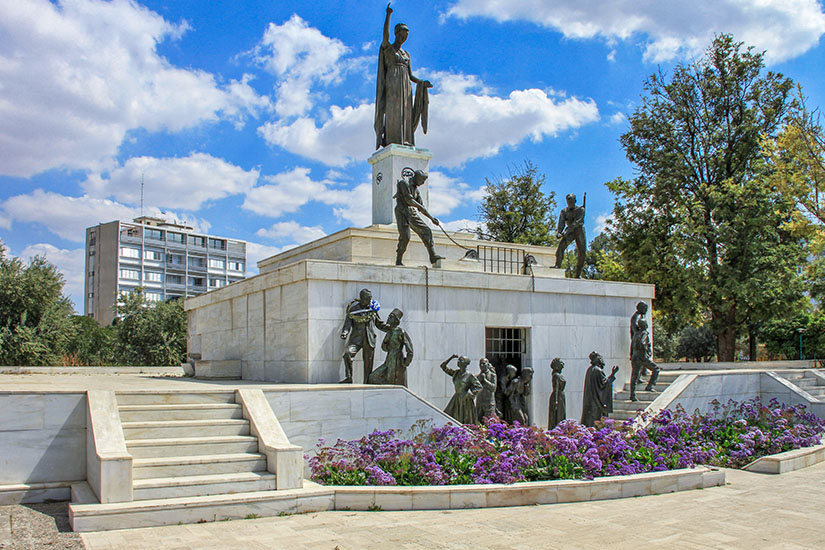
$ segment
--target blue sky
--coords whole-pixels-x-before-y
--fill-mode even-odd
[[[0,238],[15,256],[43,254],[66,274],[68,295],[82,304],[84,228],[101,222],[135,217],[139,212],[141,176],[145,182],[145,213],[190,222],[200,230],[249,241],[249,265],[279,251],[347,227],[370,224],[369,155],[375,150],[372,123],[377,55],[386,4],[382,2],[303,2],[179,1],[19,0],[0,3]],[[429,135],[417,134],[417,144],[431,149],[431,210],[452,229],[473,226],[486,178],[502,175],[528,158],[547,176],[547,191],[587,193],[588,238],[595,236],[613,207],[605,181],[634,174],[618,143],[650,73],[699,57],[717,33],[726,32],[766,53],[769,68],[801,83],[812,107],[825,105],[825,14],[818,0],[706,0],[688,4],[680,0],[452,0],[433,2],[394,1],[393,23],[405,22],[411,30],[405,49],[411,54],[413,72],[432,81]]]

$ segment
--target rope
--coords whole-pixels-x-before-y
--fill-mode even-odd
[[[440,223],[438,226],[442,231],[447,238],[454,244],[465,251],[465,257],[472,257],[477,258],[478,256],[477,250],[472,249],[464,246],[455,241],[446,231]]]

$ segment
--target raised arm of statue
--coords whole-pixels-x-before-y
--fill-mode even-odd
[[[447,366],[451,360],[458,357],[458,355],[454,354],[449,358],[440,364],[440,369],[448,375],[452,377],[459,371],[451,369]]]
[[[389,2],[386,9],[385,23],[384,21],[383,34],[382,47],[390,44],[389,37],[390,21],[391,15],[393,11],[391,7]]]

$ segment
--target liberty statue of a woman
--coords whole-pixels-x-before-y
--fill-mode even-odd
[[[420,122],[425,135],[427,131],[428,109],[428,88],[433,87],[429,81],[419,79],[412,74],[409,54],[401,48],[409,33],[408,27],[401,22],[394,27],[395,41],[390,44],[389,39],[390,18],[393,11],[388,3],[383,30],[383,38],[379,55],[374,127],[376,134],[376,149],[393,143],[403,145],[414,146],[414,132]],[[411,81],[417,84],[415,98],[413,98]]]

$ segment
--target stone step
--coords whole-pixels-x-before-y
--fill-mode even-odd
[[[227,494],[258,491],[274,491],[276,487],[276,474],[265,472],[239,472],[235,473],[176,477],[138,479],[133,482],[134,500],[165,499],[172,498]]]
[[[168,457],[158,457],[133,459],[133,480],[155,478],[193,476],[243,472],[266,471],[267,467],[266,457],[258,453],[238,453],[234,454],[208,455]]]
[[[135,458],[142,458],[215,454],[227,454],[257,452],[258,448],[258,441],[256,437],[249,435],[229,435],[231,436],[194,437],[159,439],[134,439],[126,441],[128,452]]]
[[[122,422],[123,431],[128,446],[129,440],[142,439],[160,439],[197,436],[203,437],[229,435],[249,435],[249,421],[241,419],[208,419],[202,420],[150,421],[146,422]]]
[[[243,409],[240,404],[228,403],[198,403],[194,404],[129,405],[119,406],[120,417],[122,422],[166,420],[228,419],[233,418],[237,419],[243,417]]]
[[[301,489],[247,492],[242,493],[146,500],[121,503],[101,504],[84,504],[72,502],[69,506],[69,520],[75,532],[83,532],[165,525],[188,524],[229,519],[242,519],[253,515],[263,517],[331,510],[333,506],[334,490],[312,484]]]
[[[810,378],[806,377],[806,378],[795,379],[790,381],[798,386],[803,388],[818,387],[825,387],[822,383],[818,378]]]
[[[119,406],[128,405],[145,405],[178,404],[221,403],[235,403],[235,395],[234,390],[217,392],[213,391],[203,392],[168,391],[162,392],[148,390],[146,391],[116,392],[117,401]]]
[[[624,401],[618,401],[614,399],[613,406],[614,412],[619,411],[634,412],[644,410],[648,405],[643,403],[638,402]]]
[[[637,399],[641,402],[652,403],[661,393],[661,391],[645,391],[637,388],[636,395]],[[614,400],[630,400],[630,394],[629,390],[622,390],[614,394]]]
[[[615,420],[625,420],[633,418],[637,415],[637,411],[620,410],[616,410],[614,407],[614,410],[609,417]]]

